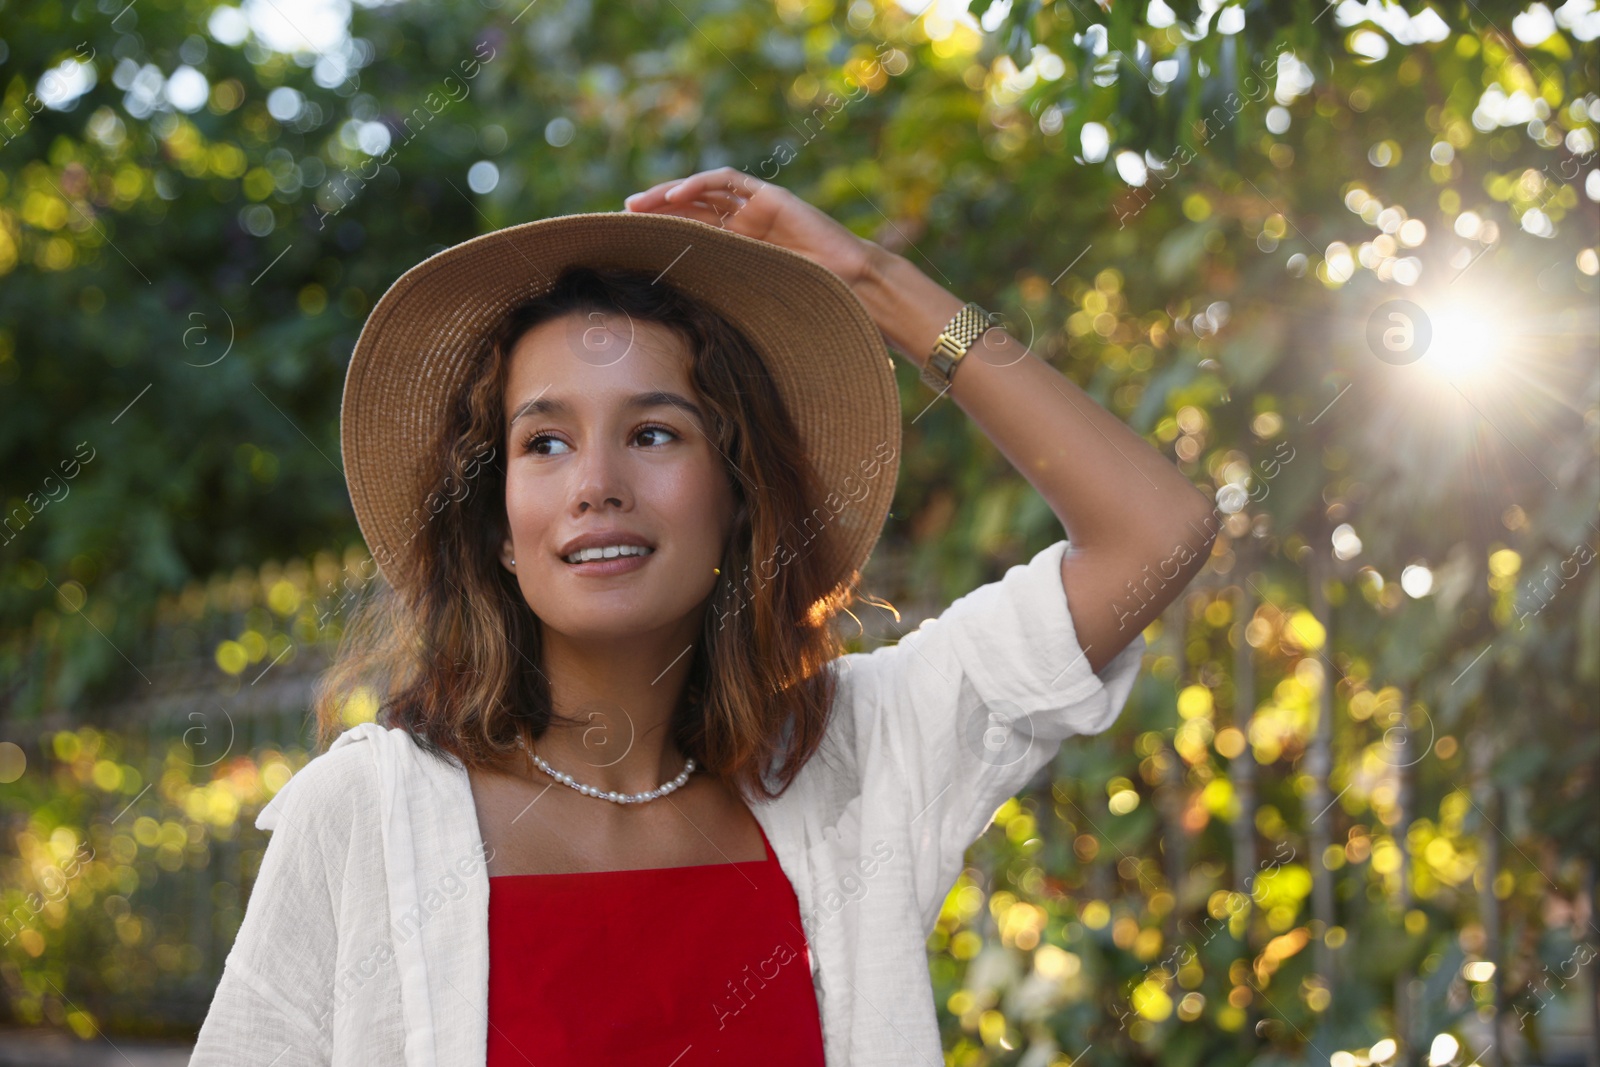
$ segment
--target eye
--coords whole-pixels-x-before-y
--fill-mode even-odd
[[[664,434],[673,439],[678,439],[679,435],[669,428],[659,424],[649,424],[639,428],[635,435],[636,438],[648,434]]]
[[[538,446],[543,442],[552,442],[559,445],[565,446],[565,442],[546,432],[536,432],[525,437],[522,443],[521,450],[524,454],[531,452],[542,455],[549,455],[554,453],[540,450]]]

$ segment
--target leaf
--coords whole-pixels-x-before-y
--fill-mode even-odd
[[[1253,389],[1278,362],[1282,354],[1281,349],[1288,332],[1288,325],[1280,315],[1260,314],[1250,319],[1249,324],[1243,331],[1234,333],[1221,347],[1218,358],[1238,386],[1244,389]]]
[[[1196,363],[1189,359],[1178,359],[1159,373],[1145,388],[1134,411],[1129,417],[1128,424],[1140,433],[1149,433],[1154,427],[1158,418],[1168,410],[1168,397],[1174,391],[1180,389],[1195,379],[1199,372]]]
[[[1155,251],[1156,277],[1163,282],[1171,283],[1182,277],[1189,275],[1205,252],[1204,243],[1207,232],[1214,227],[1207,223],[1189,223],[1175,228],[1160,242]]]

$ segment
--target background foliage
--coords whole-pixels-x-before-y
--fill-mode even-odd
[[[998,812],[929,942],[948,1060],[961,1064],[1485,1062],[1561,1056],[1560,1034],[1594,1028],[1600,582],[1596,581],[1600,188],[1595,4],[1253,0],[1241,4],[1011,0],[985,9],[834,1],[345,5],[0,3],[0,505],[0,774],[5,833],[3,1008],[12,1021],[115,1033],[196,1026],[261,855],[254,813],[307,756],[303,688],[337,636],[362,551],[338,466],[337,409],[345,364],[368,309],[393,279],[424,256],[486,230],[551,214],[610,209],[653,182],[728,163],[787,186],[960,294],[1003,312],[1011,331],[1168,453],[1215,500],[1222,530],[1209,569],[1152,630],[1147,669],[1115,729],[1064,749],[1051,776]],[[1047,507],[950,402],[935,404],[902,366],[907,439],[899,496],[879,555],[877,592],[910,604],[943,604],[1062,535]]]

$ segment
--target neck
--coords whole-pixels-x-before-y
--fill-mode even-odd
[[[699,620],[687,619],[659,631],[616,638],[575,640],[545,628],[542,644],[542,666],[558,719],[531,746],[550,766],[586,786],[634,794],[658,787],[681,773],[687,760],[670,738],[672,719],[682,699],[698,644]],[[546,778],[544,771],[529,769],[538,778]]]

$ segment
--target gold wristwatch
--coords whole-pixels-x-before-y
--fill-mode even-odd
[[[921,370],[921,380],[931,388],[941,392],[948,388],[957,366],[973,343],[991,327],[987,313],[978,303],[968,302],[951,320],[944,329]]]

